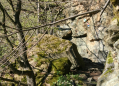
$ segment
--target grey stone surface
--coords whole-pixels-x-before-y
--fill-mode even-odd
[[[104,55],[104,52],[108,51],[108,48],[105,47],[102,38],[103,40],[105,32],[104,34],[105,27],[109,26],[109,21],[110,23],[111,18],[109,14],[111,12],[107,11],[103,11],[105,12],[102,14],[101,20],[100,17],[100,13],[95,14],[95,15],[90,16],[86,15],[88,16],[81,15],[83,16],[79,16],[75,18],[67,20],[65,26],[67,25],[70,29],[71,27],[72,35],[72,39],[70,41],[77,45],[78,51],[82,57],[84,57],[90,59],[94,62],[104,62],[106,57],[106,55]],[[73,2],[71,3],[67,3],[66,6],[68,6],[72,5],[72,7],[68,8],[67,7],[64,11],[65,16],[68,17],[73,16],[73,15],[82,13],[87,12],[87,8],[86,10],[85,6],[88,6],[89,2],[81,2],[83,3],[77,2]],[[91,10],[94,9],[99,8],[100,5],[96,4],[98,5],[90,6]],[[100,50],[103,54],[101,56]],[[102,2],[103,4],[105,3],[103,2]],[[100,21],[98,20],[100,19]]]
[[[70,28],[66,25],[62,25],[57,28],[60,30],[58,30],[56,34],[57,34],[57,36],[64,39],[68,39],[71,38],[72,34],[71,28]]]
[[[116,21],[114,20],[112,24],[111,22],[111,25],[107,28],[106,32],[107,30],[107,35],[106,37],[108,38],[104,39],[109,41],[105,41],[107,45],[105,46],[110,47],[111,55],[107,58],[105,66],[105,68],[102,74],[99,78],[98,81],[97,86],[118,86],[119,84],[119,38],[118,40],[119,36],[117,35],[118,33],[118,29],[119,29],[114,22]]]

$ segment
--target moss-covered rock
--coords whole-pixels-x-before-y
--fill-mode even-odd
[[[57,59],[50,61],[49,61],[46,59],[43,60],[46,62],[39,65],[41,66],[37,65],[37,67],[38,67],[43,71],[41,72],[38,71],[34,74],[36,74],[36,79],[37,85],[41,84],[41,80],[42,81],[44,77],[46,77],[45,82],[50,84],[54,84],[52,83],[55,82],[58,78],[58,77],[67,73],[69,73],[69,72],[71,65],[70,60],[69,62],[68,58],[64,57]],[[38,62],[42,59],[37,59],[37,63]]]
[[[79,64],[80,66],[84,65],[83,62],[82,58],[78,53],[78,51],[76,45],[72,44],[70,41],[62,39],[52,35],[45,34],[45,35],[39,42],[39,40],[42,35],[43,34],[38,34],[40,35],[34,36],[33,38],[29,39],[31,40],[27,43],[28,49],[29,52],[27,53],[29,60],[31,63],[33,65],[39,69],[40,70],[36,70],[35,68],[34,72],[36,76],[36,81],[38,86],[39,85],[44,84],[41,82],[45,82],[51,84],[57,80],[60,75],[63,75],[69,73],[71,65],[73,65],[73,67],[77,67]],[[38,44],[35,46],[31,49],[30,49],[34,44]],[[32,60],[29,59],[34,59]],[[33,62],[30,61],[35,61]]]
[[[72,46],[72,43],[70,41],[62,39],[52,35],[53,36],[49,35],[45,35],[41,40],[41,42],[40,40],[36,46],[32,48],[33,49],[29,51],[28,56],[32,56],[36,55],[40,56],[38,55],[42,56],[40,55],[45,55],[48,54],[46,55],[51,54],[58,54],[63,52],[67,50],[65,49],[67,49]],[[39,35],[32,38],[31,37],[32,40],[28,42],[27,46],[30,48],[32,46],[37,42],[42,35],[43,34],[39,34]]]
[[[52,71],[54,71],[54,73],[58,73],[56,74],[61,75],[68,73],[70,69],[71,64],[67,57],[63,57],[65,58],[60,58],[58,59],[53,61],[52,64]]]
[[[81,66],[79,67],[84,66],[82,57],[78,54],[78,51],[76,45],[74,46],[75,45],[68,40],[65,40],[52,35],[50,35],[46,34],[38,43],[39,38],[43,35],[41,34],[39,34],[39,35],[32,38],[31,37],[31,41],[28,42],[27,46],[30,46],[28,45],[32,46],[36,43],[38,44],[31,49],[29,48],[31,50],[27,50],[29,51],[27,55],[29,56],[27,57],[31,57],[36,60],[38,59],[36,58],[42,58],[42,59],[39,63],[43,62],[44,58],[57,59],[63,57],[67,57],[70,61],[72,63],[72,67],[71,67],[72,69]]]

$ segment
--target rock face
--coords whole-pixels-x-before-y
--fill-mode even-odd
[[[93,14],[89,14],[81,16],[71,19],[67,20],[65,25],[60,25],[60,27],[66,27],[71,28],[72,34],[72,39],[70,41],[77,45],[78,51],[82,57],[90,59],[94,62],[102,62],[102,63],[106,61],[107,53],[108,49],[106,49],[103,43],[104,34],[105,27],[109,26],[111,19],[112,12],[109,11],[113,8],[109,6],[108,7],[104,12],[100,19],[100,13]],[[91,2],[90,0],[89,2],[85,1],[79,2],[74,0],[74,2],[68,3],[66,5],[67,8],[64,11],[65,16],[68,17],[78,14],[86,12],[89,10],[94,10],[99,8],[103,6],[104,6],[105,3],[104,0],[102,0],[99,2],[98,0]],[[90,9],[87,9],[88,8]]]
[[[99,77],[98,81],[97,86],[119,86],[119,73],[118,75],[119,71],[119,45],[118,47],[119,43],[119,40],[118,40],[113,44],[115,45],[113,45],[115,50],[111,50],[111,51],[108,56],[107,59],[106,63],[105,68],[102,75]]]
[[[117,20],[119,19],[116,19],[112,21],[110,25],[105,31],[107,34],[106,36],[106,33],[104,38],[105,44],[108,48],[110,52],[109,52],[106,62],[105,68],[102,74],[99,78],[98,81],[97,86],[119,86],[119,34],[118,36],[119,30],[119,26],[116,25],[118,25],[118,21]]]
[[[59,31],[57,31],[57,36],[63,39],[70,39],[72,35],[71,27],[70,29],[69,27],[65,25],[63,26],[58,27]]]

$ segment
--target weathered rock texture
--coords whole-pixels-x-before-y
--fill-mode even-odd
[[[112,8],[109,4],[107,8],[104,12],[100,19],[100,13],[92,14],[94,13],[81,16],[71,19],[67,20],[65,25],[60,25],[60,27],[66,26],[65,27],[71,28],[72,32],[72,39],[70,41],[77,45],[78,51],[82,57],[91,59],[94,62],[101,62],[106,61],[106,58],[108,49],[105,48],[103,42],[103,38],[105,33],[103,33],[105,28],[105,27],[109,26],[111,19],[112,14],[114,14],[109,10],[112,10]],[[91,1],[92,0],[88,1],[81,1],[83,2],[76,1],[69,3],[66,4],[66,8],[67,7],[64,11],[64,13],[66,16],[67,17],[74,16],[72,15],[83,13],[88,11],[91,10],[100,9],[98,8],[103,7],[106,1],[104,0],[95,0]]]
[[[107,59],[106,63],[105,68],[102,75],[99,77],[98,81],[97,86],[119,86],[119,45],[118,47],[119,43],[119,39],[113,44],[113,48],[109,54],[107,58]],[[112,49],[112,46],[111,47]],[[114,49],[116,50],[113,50]]]
[[[103,72],[103,73],[98,80],[97,86],[119,86],[119,28],[118,24],[119,26],[118,20],[119,20],[118,16],[119,12],[118,8],[119,4],[118,5],[119,1],[117,0],[110,0],[113,6],[114,10],[115,17],[113,18],[116,19],[112,21],[110,25],[105,31],[105,33],[106,33],[104,38],[105,44],[108,48],[110,52],[108,57],[107,58],[107,59],[104,71]]]

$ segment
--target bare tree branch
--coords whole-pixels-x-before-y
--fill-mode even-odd
[[[36,9],[35,6],[34,7],[30,0],[28,0],[31,5],[34,9],[36,11],[37,11],[37,7]]]
[[[32,11],[25,9],[22,8],[21,11],[25,11],[25,12],[37,14],[37,12],[36,11]]]
[[[101,16],[106,8],[110,1],[111,0],[108,0],[104,6],[100,13],[100,17]]]
[[[36,86],[36,83],[34,73],[30,64],[29,63],[28,59],[27,58],[27,53],[24,51],[27,51],[26,43],[24,35],[22,28],[22,26],[20,22],[20,17],[19,19],[21,10],[21,4],[22,4],[21,0],[17,0],[17,4],[15,14],[15,26],[18,30],[18,34],[17,34],[19,42],[23,43],[22,44],[19,50],[20,53],[22,53],[20,57],[21,57],[21,60],[23,60],[25,64],[25,67],[24,68],[28,70],[31,70],[29,71],[25,71],[21,74],[28,74],[26,75],[27,79],[27,82],[28,86]],[[18,70],[12,69],[15,71],[17,71],[17,74],[19,71],[19,73],[23,72]]]

